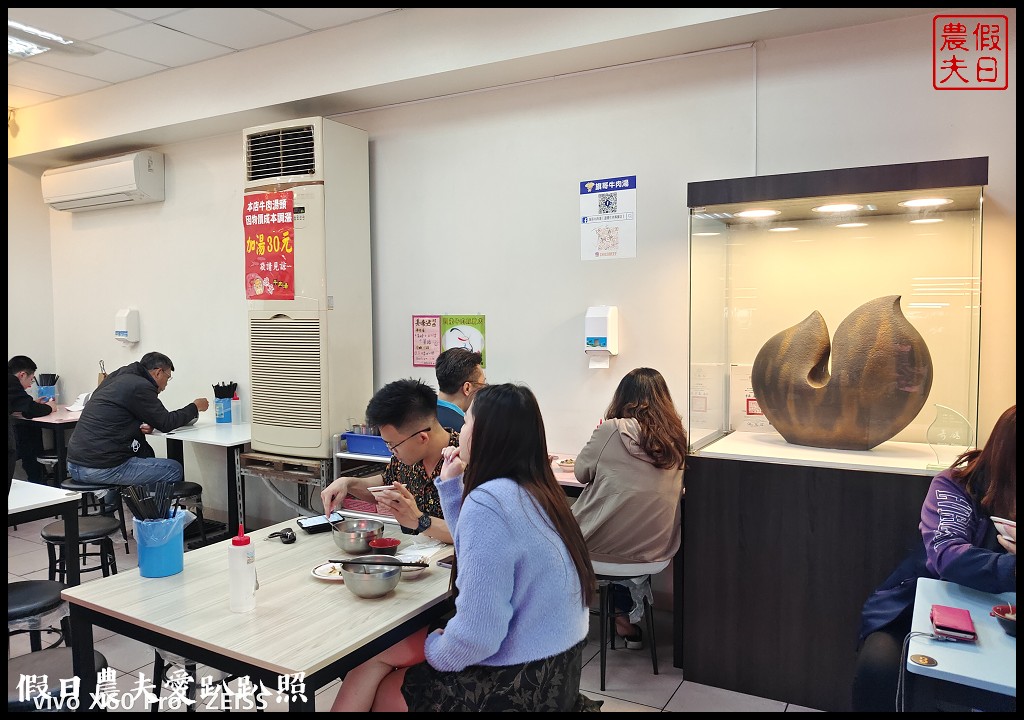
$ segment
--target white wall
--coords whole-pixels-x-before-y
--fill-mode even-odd
[[[650,63],[334,118],[370,132],[373,261],[375,386],[400,377],[433,375],[411,367],[411,313],[484,313],[487,318],[489,379],[526,382],[538,393],[553,451],[574,452],[585,442],[623,372],[643,364],[665,372],[681,411],[685,409],[687,352],[687,182],[722,178],[988,155],[991,179],[986,197],[981,439],[1001,411],[1015,400],[1015,83],[1007,92],[937,92],[930,90],[930,16],[766,42],[754,48]],[[73,214],[42,210],[37,175],[9,170],[9,250],[9,301],[9,354],[34,353],[41,366],[52,341],[53,361],[72,395],[93,386],[99,358],[111,369],[155,349],[169,354],[178,368],[163,400],[176,408],[223,380],[239,380],[248,403],[241,235],[241,131],[157,148],[167,154],[167,200],[161,204]],[[580,260],[578,182],[583,178],[628,174],[638,175],[638,258],[588,263]],[[589,370],[580,346],[586,306],[616,303],[621,313],[621,352],[607,371]],[[211,508],[224,510],[223,450],[185,450],[188,477],[203,483]],[[140,309],[143,342],[128,351],[112,340],[113,314],[125,305]],[[290,515],[258,488],[248,496],[253,517],[282,520]],[[52,261],[52,290],[23,265],[41,263],[48,238]],[[1010,40],[1011,64],[1015,67],[1015,32]]]
[[[56,372],[53,324],[54,310],[52,266],[48,208],[43,204],[38,174],[17,169],[8,164],[8,327],[8,358],[17,355],[27,355],[35,361],[40,372]]]

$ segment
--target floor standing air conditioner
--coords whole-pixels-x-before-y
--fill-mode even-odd
[[[347,429],[350,418],[362,419],[372,392],[372,346],[369,199],[368,133],[319,116],[244,129],[245,189],[246,208],[251,197],[270,192],[293,192],[294,215],[294,300],[248,299],[249,359],[252,400],[252,449],[277,455],[333,459],[332,436]]]

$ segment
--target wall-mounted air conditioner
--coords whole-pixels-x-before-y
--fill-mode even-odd
[[[133,204],[153,203],[164,200],[164,156],[160,153],[149,151],[140,151],[44,171],[41,178],[43,200],[53,209],[76,212]]]
[[[294,200],[294,300],[248,300],[250,369],[252,394],[251,445],[254,451],[322,459],[333,458],[332,436],[348,429],[351,417],[361,422],[372,393],[373,350],[369,210],[369,160],[367,132],[319,116],[249,128],[243,131],[245,165],[244,204],[266,192],[291,192]]]

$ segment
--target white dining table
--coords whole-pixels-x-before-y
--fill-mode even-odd
[[[63,555],[67,560],[67,584],[73,586],[80,583],[80,557],[78,549],[79,531],[78,515],[81,493],[60,488],[14,479],[9,490],[8,503],[8,527],[24,522],[51,517],[56,514],[61,515],[65,526]]]
[[[75,674],[80,680],[83,699],[95,691],[97,675],[93,657],[93,626],[99,626],[238,677],[246,676],[257,687],[262,683],[274,692],[283,679],[301,679],[304,692],[288,701],[290,711],[313,711],[316,690],[343,676],[350,669],[450,610],[450,571],[435,565],[433,561],[451,552],[449,544],[433,548],[429,567],[414,578],[403,577],[398,586],[382,598],[362,599],[348,590],[343,582],[314,578],[312,569],[330,560],[354,557],[336,547],[330,532],[307,534],[290,520],[248,533],[255,544],[258,582],[255,611],[235,613],[228,608],[228,539],[185,553],[183,572],[164,578],[145,578],[134,568],[63,591],[70,606]],[[389,524],[384,534],[402,539],[399,554],[419,542]],[[286,527],[294,529],[298,538],[291,545],[267,536]]]

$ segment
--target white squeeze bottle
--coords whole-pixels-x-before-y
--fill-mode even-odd
[[[229,586],[229,607],[232,612],[247,612],[253,610],[256,604],[255,595],[257,584],[255,558],[255,548],[250,537],[244,534],[243,524],[239,523],[238,535],[232,538],[229,548],[228,568]]]
[[[235,392],[231,401],[231,411],[232,423],[237,424],[241,424],[241,402],[237,392]]]

